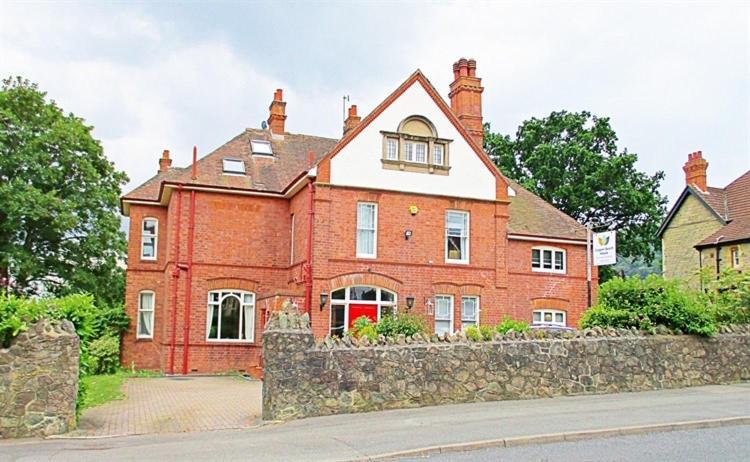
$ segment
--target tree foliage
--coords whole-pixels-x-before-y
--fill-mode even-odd
[[[560,111],[541,119],[533,118],[522,123],[514,137],[490,132],[489,124],[485,126],[485,148],[504,174],[582,223],[592,222],[597,230],[618,230],[618,254],[627,257],[640,257],[650,262],[658,245],[655,234],[665,212],[666,198],[657,191],[665,175],[660,171],[651,176],[637,170],[635,166],[637,155],[617,148],[617,137],[607,118],[595,116],[585,111],[577,113]]]
[[[92,127],[73,114],[66,114],[33,83],[18,77],[4,80],[0,92],[0,280],[7,285],[9,273],[11,292],[30,294],[45,292],[61,295],[76,292],[90,292],[105,304],[122,303],[123,273],[117,263],[124,258],[126,246],[125,238],[119,227],[118,198],[128,178],[105,157],[101,144],[91,135]]]

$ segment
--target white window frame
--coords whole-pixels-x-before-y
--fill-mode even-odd
[[[468,326],[464,323],[469,323],[474,326],[479,327],[480,311],[480,296],[461,296],[461,315],[462,331]],[[475,300],[475,318],[473,319],[465,318],[463,309],[464,305],[464,301],[470,299]]]
[[[230,176],[246,176],[246,168],[245,163],[242,159],[230,158],[222,158],[222,174]],[[237,169],[228,168],[228,164],[229,165],[241,166],[241,170]]]
[[[740,265],[740,251],[739,247],[733,247],[735,248],[731,248],[730,253],[731,258],[732,268],[738,268]]]
[[[151,290],[143,290],[138,293],[138,307],[136,323],[136,339],[153,339],[154,330],[155,312],[155,292]],[[147,335],[143,335],[140,333],[141,329],[141,312],[150,312],[151,324],[151,332]],[[142,297],[145,295],[150,295],[151,299],[151,309],[147,310],[143,309],[142,302]]]
[[[443,166],[445,161],[445,147],[442,143],[437,143],[433,145],[432,161],[431,164],[438,166]],[[439,149],[440,155],[440,162],[435,161],[435,154],[436,154]]]
[[[159,220],[153,217],[144,217],[141,222],[141,239],[140,256],[141,260],[145,260],[152,261],[157,260],[158,254],[158,242]],[[144,256],[144,246],[146,238],[153,238],[154,242],[153,249],[154,247],[154,252],[153,256]],[[152,221],[155,223],[154,230],[154,234],[146,233],[144,226],[147,221]]]
[[[391,290],[375,286],[364,284],[356,284],[351,286],[341,287],[331,291],[331,297],[329,301],[331,307],[329,311],[329,334],[333,320],[333,305],[344,305],[344,328],[343,333],[348,332],[349,319],[349,306],[351,303],[356,304],[377,305],[377,320],[380,321],[383,307],[391,307],[394,314],[397,312],[398,302],[398,294]],[[366,287],[376,289],[376,300],[352,300],[350,296],[350,289],[353,287]],[[333,293],[343,289],[345,293],[344,299],[333,299]],[[383,291],[393,294],[393,301],[382,301],[382,295]]]
[[[540,309],[532,311],[532,325],[537,326],[556,326],[567,327],[567,316],[566,312],[561,310],[547,309]],[[552,321],[544,321],[545,314],[551,314],[552,318]],[[556,321],[555,319],[557,314],[562,314],[563,322]],[[536,314],[540,314],[540,320],[536,321],[534,318]]]
[[[240,343],[245,344],[250,343],[254,343],[255,331],[256,307],[256,294],[253,292],[235,289],[216,289],[208,292],[207,296],[206,315],[206,341],[212,343]],[[251,306],[251,328],[249,338],[243,339],[233,339],[221,338],[221,311],[218,315],[217,338],[209,338],[212,318],[209,313],[210,306],[215,305],[217,309],[221,309],[222,302],[228,297],[234,297],[240,298],[240,319],[239,332],[245,332],[245,326],[247,322],[245,314],[245,306]],[[217,302],[212,301],[211,296],[216,293],[220,294]],[[252,303],[244,303],[245,295],[250,295]]]
[[[290,233],[291,237],[290,238],[290,265],[294,264],[295,252],[295,245],[294,247],[295,239],[295,215],[293,212],[291,215],[291,224],[290,229],[291,227]]]
[[[399,156],[399,140],[396,138],[386,137],[386,149],[385,158],[388,160],[398,160]],[[390,148],[392,144],[394,148],[393,156],[391,156]]]
[[[437,333],[437,321],[449,321],[449,328],[448,333],[451,334],[454,332],[454,312],[455,308],[453,295],[441,294],[437,294],[435,297],[435,306],[434,323],[433,328],[435,333]],[[438,299],[445,299],[449,300],[449,317],[440,317],[439,314],[438,304]],[[442,333],[438,335],[443,335]]]
[[[566,274],[567,268],[567,253],[565,249],[549,246],[533,246],[531,252],[531,268],[533,272],[539,272],[561,274]],[[551,258],[551,268],[544,268],[544,253],[549,251]],[[555,269],[556,255],[558,253],[562,254],[562,269]],[[533,261],[533,254],[535,250],[538,250],[540,255],[539,266],[535,268]]]
[[[251,147],[251,153],[256,155],[274,156],[273,151],[271,143],[269,141],[263,140],[252,139],[250,143]]]
[[[414,146],[414,158],[413,162],[421,164],[427,164],[429,155],[429,147],[428,143],[422,142],[417,142],[413,142]],[[422,146],[424,149],[424,160],[419,160],[417,156],[418,146]]]
[[[469,264],[470,260],[470,212],[461,210],[446,210],[444,217],[444,244],[445,262],[448,263]],[[465,252],[462,252],[461,259],[453,259],[449,258],[449,248],[448,244],[449,240],[447,221],[448,213],[457,213],[465,215],[466,219],[466,231],[465,229],[466,247]]]
[[[415,150],[416,152],[415,147],[414,148],[415,143],[411,141],[408,141],[404,143],[404,158],[403,160],[407,162],[415,162],[415,159],[414,161],[416,155]]]
[[[357,202],[357,216],[355,242],[355,252],[357,258],[365,258],[372,259],[377,258],[378,225],[378,204],[373,202]],[[372,253],[359,253],[359,235],[360,231],[373,231],[373,246]],[[373,206],[373,227],[372,229],[360,227],[359,216],[360,206]]]

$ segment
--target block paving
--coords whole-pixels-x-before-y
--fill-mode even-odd
[[[75,437],[94,437],[185,432],[247,428],[260,423],[262,382],[254,380],[248,380],[237,376],[187,377],[130,378],[125,381],[123,388],[126,397],[122,400],[114,401],[84,411],[80,419],[78,429],[66,436]]]

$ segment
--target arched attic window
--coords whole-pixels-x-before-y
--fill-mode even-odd
[[[402,120],[399,124],[396,132],[382,131],[383,139],[383,167],[386,169],[435,174],[447,175],[450,169],[449,154],[449,146],[452,140],[440,138],[433,123],[423,116],[413,115]]]

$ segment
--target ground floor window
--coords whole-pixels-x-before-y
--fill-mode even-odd
[[[439,335],[446,333],[453,333],[453,297],[449,295],[435,295],[435,333]]]
[[[462,296],[461,315],[462,328],[465,328],[469,326],[478,326],[479,322],[479,297],[473,296]]]
[[[153,338],[154,311],[155,297],[155,293],[152,291],[141,291],[139,294],[139,298],[137,324],[137,338]]]
[[[229,341],[250,342],[254,341],[255,293],[238,290],[218,290],[209,292],[208,297],[207,324],[207,340],[212,341]]]
[[[547,325],[566,326],[566,314],[564,311],[554,310],[548,310],[545,309],[541,310],[536,310],[533,312],[532,325]]]
[[[342,336],[353,324],[358,317],[365,316],[375,323],[386,315],[396,313],[396,294],[388,290],[376,287],[364,286],[351,286],[334,290],[331,294],[331,310],[330,335],[335,336]]]

